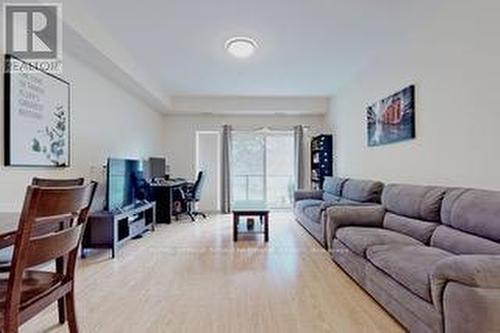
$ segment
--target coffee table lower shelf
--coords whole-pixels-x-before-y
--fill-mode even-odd
[[[238,236],[242,234],[264,234],[264,238],[265,242],[269,241],[269,210],[233,210],[233,241],[236,242],[238,241]],[[263,231],[261,226],[254,226],[255,230],[251,231],[247,229],[241,231],[239,227],[240,218],[243,217],[257,217],[259,221],[263,224]]]

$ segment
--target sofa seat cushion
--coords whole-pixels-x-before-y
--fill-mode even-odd
[[[301,200],[296,202],[295,204],[295,208],[299,210],[304,211],[306,207],[315,206],[320,206],[323,202],[322,200],[314,199],[304,199],[306,200]]]
[[[432,303],[430,284],[430,276],[434,268],[439,261],[448,257],[453,256],[453,254],[437,248],[418,245],[389,244],[391,245],[381,245],[370,247],[366,253],[368,259],[371,263],[418,296],[431,303]]]
[[[341,197],[331,194],[327,192],[324,192],[322,197],[324,202],[330,203],[334,203],[339,201],[341,198]]]
[[[360,227],[344,227],[337,230],[335,237],[345,245],[352,251],[361,256],[365,256],[366,250],[371,247],[377,245],[395,244],[416,245],[424,245],[417,240],[403,234],[393,231],[380,228]]]
[[[366,202],[368,203],[356,201],[344,198],[340,198],[337,203],[337,204],[344,205],[351,205],[355,206],[368,205],[373,205],[376,203],[372,203]]]
[[[318,225],[321,221],[321,214],[323,210],[322,211],[321,205],[311,205],[313,206],[308,206],[304,208],[304,214],[310,219],[314,222],[318,223]]]
[[[321,205],[321,210],[325,210],[331,207],[346,206],[375,206],[378,204],[370,203],[365,203],[352,201],[345,199],[340,199],[339,201],[335,202],[330,202],[324,201]]]

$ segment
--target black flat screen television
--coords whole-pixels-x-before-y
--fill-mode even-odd
[[[106,209],[109,211],[115,211],[133,206],[140,200],[144,200],[144,196],[141,187],[144,182],[143,175],[143,167],[142,162],[138,160],[126,159],[109,158],[107,162],[107,182]]]

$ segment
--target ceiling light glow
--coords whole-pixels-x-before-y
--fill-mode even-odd
[[[226,50],[233,56],[237,58],[247,58],[253,56],[257,48],[257,43],[253,39],[246,37],[235,37],[226,41],[225,46]]]

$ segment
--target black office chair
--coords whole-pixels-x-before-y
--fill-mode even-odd
[[[186,212],[193,222],[196,220],[196,216],[201,215],[204,219],[207,216],[202,212],[196,210],[196,204],[200,201],[203,188],[206,181],[206,171],[199,171],[196,179],[194,183],[187,186],[185,191],[181,189],[181,196],[186,208]]]

